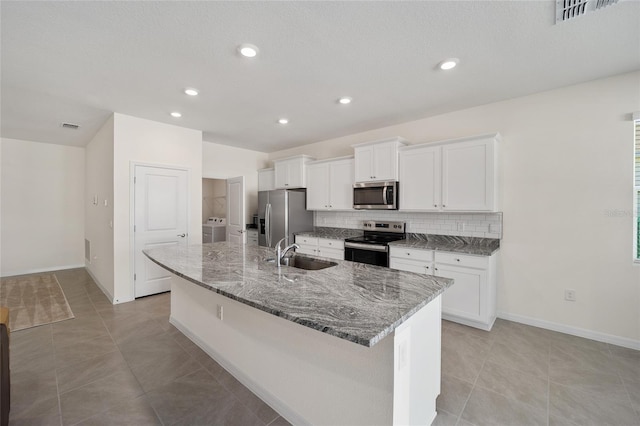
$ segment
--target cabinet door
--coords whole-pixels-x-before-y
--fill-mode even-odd
[[[397,152],[397,144],[393,142],[391,143],[383,143],[374,145],[373,166],[373,180],[377,181],[390,180],[397,180],[398,178],[397,171],[398,163]]]
[[[468,268],[462,268],[446,265],[436,264],[434,271],[434,275],[454,279],[454,284],[444,291],[442,301],[442,311],[444,313],[476,321],[483,321],[486,309],[487,308],[482,306],[483,301],[482,292],[486,291],[487,275],[487,271]]]
[[[329,192],[330,190],[328,184],[330,178],[329,175],[329,164],[325,163],[324,164],[312,165],[307,168],[307,210],[329,210]]]
[[[424,148],[405,151],[401,151],[399,155],[399,179],[400,183],[399,194],[400,198],[399,205],[399,210],[416,210],[421,211],[440,210],[441,204],[441,147],[426,147]]]
[[[330,164],[328,177],[329,199],[329,208],[335,210],[349,210],[353,209],[353,194],[354,172],[354,160],[347,160]],[[309,181],[309,188],[311,184]]]
[[[493,154],[494,146],[493,141],[481,140],[447,145],[442,146],[442,198],[443,210],[468,211],[490,211],[494,209],[494,158]]]
[[[299,159],[293,159],[288,162],[288,182],[287,188],[305,188],[306,186],[304,159]]]
[[[269,191],[275,189],[274,181],[275,179],[275,172],[272,168],[271,170],[262,170],[258,172],[258,191]]]
[[[299,244],[299,248],[297,250],[296,248],[296,253],[300,254],[304,254],[314,256],[317,254],[317,246],[313,245],[309,245]]]
[[[285,161],[280,161],[276,163],[274,167],[275,171],[274,184],[276,189],[281,189],[288,188],[289,178],[289,160]]]
[[[359,182],[375,181],[373,168],[374,158],[374,150],[373,146],[367,146],[365,147],[359,147],[354,149],[355,157],[355,181]]]

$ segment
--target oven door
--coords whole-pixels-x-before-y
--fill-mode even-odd
[[[397,209],[398,190],[397,192],[398,182],[388,182],[360,183],[354,184],[353,193],[353,204],[354,209],[377,209],[388,210]]]
[[[389,266],[388,253],[388,247],[386,246],[375,245],[355,243],[345,242],[345,260],[362,263],[387,267]]]

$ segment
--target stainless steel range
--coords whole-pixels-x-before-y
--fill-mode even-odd
[[[388,244],[393,241],[401,240],[405,238],[405,222],[394,222],[364,221],[362,229],[365,231],[363,236],[345,239],[345,260],[387,267],[389,266],[389,248]]]

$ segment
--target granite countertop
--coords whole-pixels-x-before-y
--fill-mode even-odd
[[[483,256],[489,256],[499,250],[500,244],[500,240],[491,238],[469,237],[423,234],[407,234],[407,239],[391,242],[389,246],[409,247],[414,248],[443,251]]]
[[[300,236],[341,240],[343,240],[347,238],[351,238],[363,235],[363,230],[344,228],[322,227],[314,227],[314,229],[310,231],[297,232],[295,235]]]
[[[273,262],[265,262],[265,258],[274,256],[273,249],[225,242],[179,247],[174,246],[144,250],[145,255],[159,265],[192,283],[263,311],[313,329],[368,347],[373,346],[420,309],[434,299],[454,282],[450,279],[399,271],[387,268],[353,262],[336,260],[337,266],[315,271],[309,271],[283,266],[279,270]]]

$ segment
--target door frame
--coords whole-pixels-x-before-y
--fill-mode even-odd
[[[135,184],[134,180],[135,174],[135,170],[137,166],[186,171],[187,173],[187,188],[189,189],[186,194],[187,198],[187,218],[188,230],[191,226],[190,220],[191,214],[191,205],[192,199],[190,190],[192,173],[191,168],[178,165],[130,161],[129,176],[129,192],[130,196],[129,201],[129,260],[130,264],[129,277],[129,289],[131,297],[131,301],[135,300],[135,255],[135,234],[134,230],[135,222]],[[189,232],[187,232],[187,245],[189,240]]]

